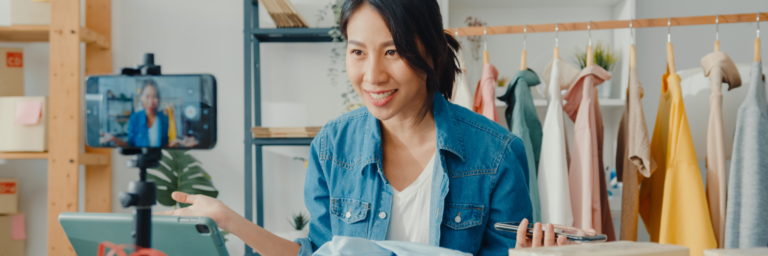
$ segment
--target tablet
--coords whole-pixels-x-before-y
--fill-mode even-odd
[[[194,255],[228,256],[224,241],[214,221],[206,217],[196,217],[152,215],[152,248],[162,251],[169,256]],[[60,213],[59,221],[74,249],[77,255],[96,255],[99,243],[107,241],[117,244],[133,244],[133,239],[131,235],[133,231],[133,216],[129,214],[105,213]]]

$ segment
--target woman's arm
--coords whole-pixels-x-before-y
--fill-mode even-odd
[[[276,256],[280,255],[293,256],[297,255],[301,246],[294,242],[279,237],[246,219],[233,211],[219,200],[203,195],[191,195],[181,192],[174,192],[172,195],[173,199],[181,203],[191,204],[192,206],[155,214],[163,215],[196,216],[204,216],[213,219],[219,227],[233,234],[238,237],[257,252],[262,255],[269,256]]]

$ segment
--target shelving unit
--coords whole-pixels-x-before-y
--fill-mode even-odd
[[[47,226],[47,255],[75,255],[71,245],[58,221],[59,214],[63,212],[78,212],[79,166],[85,164],[85,212],[111,212],[111,150],[85,147],[80,133],[83,123],[80,112],[81,95],[81,43],[85,43],[85,75],[107,74],[112,72],[111,29],[111,0],[85,0],[85,13],[81,13],[81,0],[58,0],[51,2],[51,25],[18,26],[0,27],[0,42],[49,42],[50,47],[49,92],[49,151],[42,153],[0,153],[0,159],[48,159]],[[85,15],[86,25],[81,27],[81,15]]]
[[[263,166],[262,155],[264,146],[309,146],[313,139],[309,137],[303,138],[254,138],[251,129],[257,126],[261,126],[261,82],[260,43],[313,43],[332,42],[332,38],[329,34],[332,28],[259,28],[258,13],[258,1],[244,0],[244,103],[245,107],[244,116],[245,181],[245,217],[249,220],[254,222],[254,203],[256,214],[255,224],[263,227],[264,223],[263,204]],[[252,249],[246,245],[245,255],[256,255]],[[254,201],[254,191],[256,196]]]

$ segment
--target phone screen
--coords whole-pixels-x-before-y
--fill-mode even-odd
[[[86,143],[92,147],[160,148],[195,149],[213,148],[216,141],[216,83],[213,75],[164,75],[160,76],[92,76],[87,79],[85,99],[86,105]]]

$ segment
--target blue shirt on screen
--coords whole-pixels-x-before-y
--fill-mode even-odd
[[[127,143],[132,147],[159,147],[166,146],[169,140],[168,133],[168,116],[167,116],[161,112],[157,112],[156,117],[156,121],[159,121],[159,129],[160,135],[158,136],[160,139],[161,145],[150,145],[149,138],[149,134],[150,128],[147,123],[147,116],[145,110],[141,110],[131,115],[129,119],[128,132],[127,130],[128,138]]]

